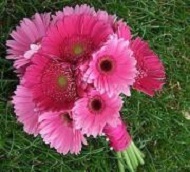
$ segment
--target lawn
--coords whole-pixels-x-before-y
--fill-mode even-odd
[[[167,75],[166,83],[163,90],[157,94],[154,98],[149,97],[140,93],[133,91],[131,97],[126,100],[123,110],[123,119],[128,121],[130,131],[136,144],[145,154],[145,165],[138,168],[138,172],[190,172],[190,2],[187,0],[136,0],[132,1],[122,0],[99,0],[95,1],[85,0],[71,1],[67,0],[63,1],[47,0],[33,0],[29,1],[21,0],[1,0],[0,3],[0,101],[0,172],[18,172],[48,171],[77,172],[117,172],[117,160],[114,152],[109,149],[107,141],[103,137],[98,139],[88,138],[89,146],[84,148],[79,156],[70,155],[64,156],[59,154],[53,149],[43,143],[40,137],[35,138],[23,132],[22,125],[17,122],[13,109],[10,103],[11,98],[18,82],[17,76],[13,73],[12,62],[5,59],[6,53],[5,41],[9,38],[9,34],[23,17],[29,17],[36,12],[48,12],[62,9],[64,5],[72,5],[86,3],[95,7],[96,9],[101,8],[127,21],[131,27],[134,36],[139,35],[149,42],[152,49],[159,55],[165,66]]]

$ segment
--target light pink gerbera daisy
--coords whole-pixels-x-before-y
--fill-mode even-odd
[[[21,21],[20,26],[16,26],[16,30],[11,33],[13,40],[7,40],[6,46],[10,47],[7,51],[8,54],[7,59],[11,59],[15,60],[14,65],[15,68],[18,69],[25,66],[30,62],[34,54],[38,52],[41,47],[41,40],[42,38],[45,34],[50,24],[50,13],[46,13],[42,14],[37,13],[30,19],[26,18]]]
[[[87,15],[95,17],[97,17],[98,20],[101,20],[111,25],[112,27],[113,25],[116,20],[116,16],[114,15],[110,15],[105,11],[101,10],[95,11],[94,7],[91,7],[86,4],[81,4],[83,5],[77,5],[73,8],[74,7],[68,7],[68,6],[63,8],[63,10],[61,11],[56,12],[56,15],[53,16],[53,21],[51,22],[55,23],[60,20],[64,20],[62,19],[66,16],[77,15]]]
[[[13,101],[12,101],[14,105],[15,113],[17,115],[18,119],[18,121],[22,123],[24,126],[24,131],[29,134],[34,134],[32,135],[37,136],[39,132],[39,130],[38,125],[39,127],[38,119],[40,112],[36,106],[33,100],[32,94],[30,90],[20,85],[17,88],[16,92],[15,90],[15,94],[13,97]]]
[[[89,65],[89,69],[87,71],[84,76],[84,80],[85,80],[89,83],[94,83],[95,88],[102,93],[107,93],[111,96],[115,94],[123,93],[127,95],[128,96],[130,96],[130,86],[134,83],[134,79],[136,75],[136,69],[135,67],[136,61],[133,56],[133,54],[130,48],[129,47],[129,41],[125,41],[124,39],[118,39],[116,35],[115,35],[110,38],[100,50],[93,54],[93,59],[90,63]]]
[[[48,30],[47,35],[42,41],[42,51],[47,54],[55,56],[63,61],[74,63],[80,62],[86,60],[90,58],[92,53],[96,50],[101,46],[103,42],[107,40],[109,34],[113,33],[111,26],[101,21],[100,21],[95,17],[87,15],[72,15],[68,17],[64,17],[61,21],[57,22],[56,26],[53,26]]]
[[[164,84],[165,74],[164,66],[158,57],[149,47],[148,43],[144,41],[141,40],[139,37],[132,41],[131,45],[131,49],[132,49],[134,53],[134,57],[136,58],[137,62],[137,67],[138,73],[134,84],[133,87],[135,89],[151,96],[153,96],[155,92],[156,91],[161,90]]]
[[[74,118],[76,128],[82,130],[82,133],[89,135],[93,135],[95,137],[101,134],[104,127],[108,124],[114,127],[115,126],[120,123],[119,116],[120,116],[119,112],[122,106],[122,102],[121,97],[117,96],[110,98],[105,94],[100,94],[96,91],[92,90],[87,97],[84,97],[77,100],[74,107],[72,111],[73,113],[73,120]]]
[[[69,112],[65,111],[62,112],[47,112],[42,114],[39,118],[40,126],[39,124],[40,133],[43,139],[46,144],[50,144],[50,146],[56,149],[58,153],[66,154],[69,152],[73,154],[78,154],[80,151],[82,147],[82,143],[87,146],[87,142],[83,135],[82,135],[80,130],[76,130],[73,125],[73,121]]]
[[[24,85],[31,89],[33,94],[34,100],[41,109],[46,110],[58,111],[61,110],[71,109],[77,97],[77,88],[75,83],[75,79],[73,76],[73,72],[70,65],[59,61],[56,61],[48,57],[41,54],[35,54],[35,55],[32,60],[33,64],[28,67],[25,73],[24,78]]]

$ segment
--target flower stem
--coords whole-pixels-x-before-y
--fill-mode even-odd
[[[135,145],[132,140],[130,144],[124,151],[118,152],[119,156],[117,157],[123,158],[123,159],[125,162],[130,172],[134,172],[136,171],[139,164],[142,165],[144,165],[144,154],[140,152],[140,151]],[[121,165],[124,167],[122,164]],[[120,166],[119,168],[121,168]],[[119,171],[121,172],[121,170]]]
[[[130,172],[134,172],[134,168],[133,168],[131,160],[127,152],[128,151],[123,151],[122,154],[130,171]]]
[[[133,150],[141,165],[145,165],[143,164],[145,163],[143,157],[144,159],[144,154],[141,153],[132,141],[131,145]]]
[[[118,162],[119,172],[125,172],[125,168],[122,163],[121,160],[122,162],[122,157],[120,152],[117,152]]]
[[[127,150],[129,157],[130,157],[133,168],[136,170],[136,169],[138,165],[138,161],[132,149],[132,146],[130,146]]]

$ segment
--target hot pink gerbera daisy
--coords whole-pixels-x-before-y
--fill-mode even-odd
[[[105,11],[99,10],[96,12],[94,8],[95,7],[91,7],[85,4],[82,5],[76,5],[74,8],[70,7],[65,7],[64,6],[63,11],[58,11],[54,17],[53,15],[53,21],[51,22],[55,23],[60,20],[64,20],[62,19],[66,16],[70,16],[74,14],[75,15],[87,15],[95,17],[97,17],[98,20],[101,20],[105,22],[110,24],[112,27],[113,25],[116,20],[116,16],[114,15],[110,15]]]
[[[44,56],[40,54],[35,54],[32,61],[33,63],[32,65],[28,67],[25,73],[24,78],[24,83],[27,87],[31,89],[33,94],[34,100],[41,109],[46,110],[58,111],[72,108],[73,105],[77,97],[77,88],[75,83],[75,79],[73,76],[73,72],[70,65],[59,61],[56,61],[46,56]]]
[[[134,53],[134,57],[135,57],[137,61],[137,65],[138,74],[134,83],[133,88],[144,93],[149,95],[152,96],[154,95],[155,91],[161,90],[164,84],[165,74],[164,67],[162,63],[159,59],[157,55],[150,49],[148,43],[145,43],[147,42],[141,40],[139,37],[132,41],[131,45],[131,49],[132,49]]]
[[[40,114],[40,113],[33,100],[31,91],[28,89],[20,85],[17,88],[16,92],[15,90],[15,96],[13,96],[13,101],[12,101],[14,105],[15,113],[17,115],[18,119],[18,121],[22,123],[24,126],[24,131],[29,134],[34,134],[32,135],[37,136],[39,132],[39,130],[38,125],[39,127],[38,118]]]
[[[72,153],[77,154],[81,151],[82,143],[86,145],[87,145],[86,139],[85,139],[80,130],[76,130],[73,125],[74,125],[70,113],[66,111],[62,111],[64,112],[47,112],[43,114],[39,117],[40,126],[39,127],[41,136],[46,144],[50,144],[50,146],[56,149],[58,153],[67,154],[68,152]]]
[[[31,18],[33,19],[28,19],[26,18],[21,21],[20,26],[16,26],[16,30],[11,33],[13,40],[7,40],[6,46],[10,47],[7,51],[8,54],[7,59],[11,59],[15,60],[14,65],[15,68],[18,69],[25,65],[29,63],[34,54],[38,52],[41,47],[41,40],[42,38],[45,34],[50,24],[50,13],[39,14],[37,13]]]
[[[99,94],[96,90],[95,92],[94,90],[90,92],[88,96],[77,100],[73,109],[73,118],[75,122],[76,128],[82,130],[82,133],[89,135],[93,135],[95,137],[101,134],[103,129],[104,128],[106,124],[108,124],[114,127],[115,126],[120,123],[119,116],[119,109],[120,111],[122,105],[122,101],[119,96],[117,96],[110,98],[105,94]]]
[[[62,19],[66,16],[70,16],[74,14],[78,14],[79,15],[83,14],[88,15],[95,16],[96,12],[95,13],[94,7],[91,7],[85,4],[81,4],[83,5],[76,5],[74,8],[72,7],[67,6],[62,9],[64,10],[56,12],[56,13],[57,14],[52,16],[53,20],[52,22],[55,23],[60,20],[64,20]]]
[[[93,59],[90,63],[89,65],[89,69],[87,71],[84,76],[84,80],[85,80],[89,83],[94,83],[95,88],[102,93],[107,93],[111,96],[115,94],[123,93],[127,95],[128,97],[130,94],[130,85],[134,84],[134,79],[136,75],[136,69],[135,67],[136,61],[133,56],[133,54],[129,47],[129,41],[125,41],[124,39],[118,39],[116,35],[113,35],[105,44],[100,50],[93,54]]]
[[[57,22],[56,26],[53,26],[48,30],[47,35],[43,40],[42,43],[42,49],[44,53],[55,56],[62,60],[63,61],[74,63],[80,62],[86,60],[90,58],[92,53],[100,47],[104,41],[106,41],[109,34],[113,32],[111,26],[101,21],[100,21],[95,17],[87,15],[72,15],[68,17],[64,17],[61,21]]]

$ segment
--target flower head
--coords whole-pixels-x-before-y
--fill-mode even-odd
[[[122,105],[122,101],[121,100],[118,96],[110,98],[105,94],[100,94],[96,91],[92,90],[87,97],[84,97],[77,100],[73,109],[73,117],[77,129],[81,129],[84,134],[96,136],[101,134],[104,127],[108,124],[112,126],[116,126],[120,122],[119,117],[119,111]]]
[[[15,113],[17,115],[18,119],[18,121],[22,123],[24,126],[24,131],[29,134],[34,134],[32,135],[37,136],[39,132],[39,128],[38,127],[39,125],[38,118],[40,114],[40,113],[33,100],[31,91],[23,86],[19,85],[17,88],[16,92],[15,90],[15,94],[13,97],[13,101],[12,101],[14,105]]]
[[[93,54],[93,59],[90,63],[89,65],[89,69],[87,71],[84,76],[84,80],[87,80],[88,83],[94,83],[95,88],[102,93],[107,93],[111,96],[115,94],[123,93],[129,96],[130,94],[130,85],[132,85],[134,81],[134,79],[136,75],[136,69],[135,67],[136,61],[133,56],[132,52],[129,47],[129,41],[125,41],[124,39],[119,39],[115,36],[114,36],[110,38],[100,50]]]
[[[62,19],[66,16],[70,16],[75,14],[76,15],[85,15],[83,14],[87,15],[94,16],[96,12],[95,12],[94,8],[89,6],[85,4],[81,4],[83,5],[76,5],[74,8],[72,7],[67,6],[62,9],[64,10],[56,12],[56,15],[53,15],[53,23],[56,23],[57,21],[64,20]]]
[[[73,8],[74,7],[67,7],[69,6],[64,7],[62,11],[59,11],[55,13],[57,14],[53,16],[53,20],[52,23],[55,23],[61,20],[63,20],[64,17],[74,15],[86,15],[94,17],[98,18],[97,19],[102,21],[113,26],[116,19],[116,16],[114,15],[110,15],[105,11],[99,10],[96,12],[94,8],[95,7],[91,7],[85,4],[81,4],[83,5],[77,5]]]
[[[31,89],[33,94],[34,100],[37,104],[40,109],[44,110],[48,110],[57,111],[65,109],[71,109],[77,97],[77,88],[75,83],[75,79],[73,76],[73,72],[70,65],[59,61],[56,61],[46,56],[40,54],[36,54],[32,61],[33,63],[32,65],[28,67],[25,73],[24,78],[24,85]]]
[[[66,111],[61,111],[59,112],[46,112],[42,114],[39,118],[40,125],[39,126],[40,133],[43,139],[46,144],[50,144],[50,146],[56,149],[58,153],[66,154],[69,152],[73,154],[78,154],[80,151],[82,147],[82,143],[86,145],[87,145],[86,139],[84,137],[81,133],[81,131],[74,128],[71,113]]]
[[[161,90],[164,83],[165,75],[164,67],[162,63],[159,59],[157,55],[150,49],[148,43],[147,44],[144,40],[143,42],[139,37],[132,41],[131,45],[131,49],[132,49],[134,53],[134,57],[136,58],[137,62],[137,67],[138,73],[134,83],[133,88],[144,93],[149,95],[152,96],[154,95],[155,91]]]
[[[72,15],[68,17],[64,17],[63,19],[58,22],[48,30],[47,35],[43,40],[42,43],[42,49],[44,53],[55,56],[65,62],[68,62],[76,64],[76,63],[87,60],[91,57],[91,54],[101,46],[103,42],[107,40],[108,35],[112,33],[113,31],[110,25],[107,24],[101,21],[100,21],[95,17],[87,15]]]
[[[45,34],[50,24],[50,13],[46,13],[42,14],[37,13],[31,18],[33,19],[28,19],[26,18],[21,21],[20,26],[16,26],[16,30],[11,33],[13,40],[7,40],[6,46],[10,47],[7,51],[8,54],[7,59],[11,59],[15,60],[14,65],[15,68],[18,69],[29,63],[30,63],[31,59],[35,53],[37,53],[41,47],[41,40],[42,38]]]

